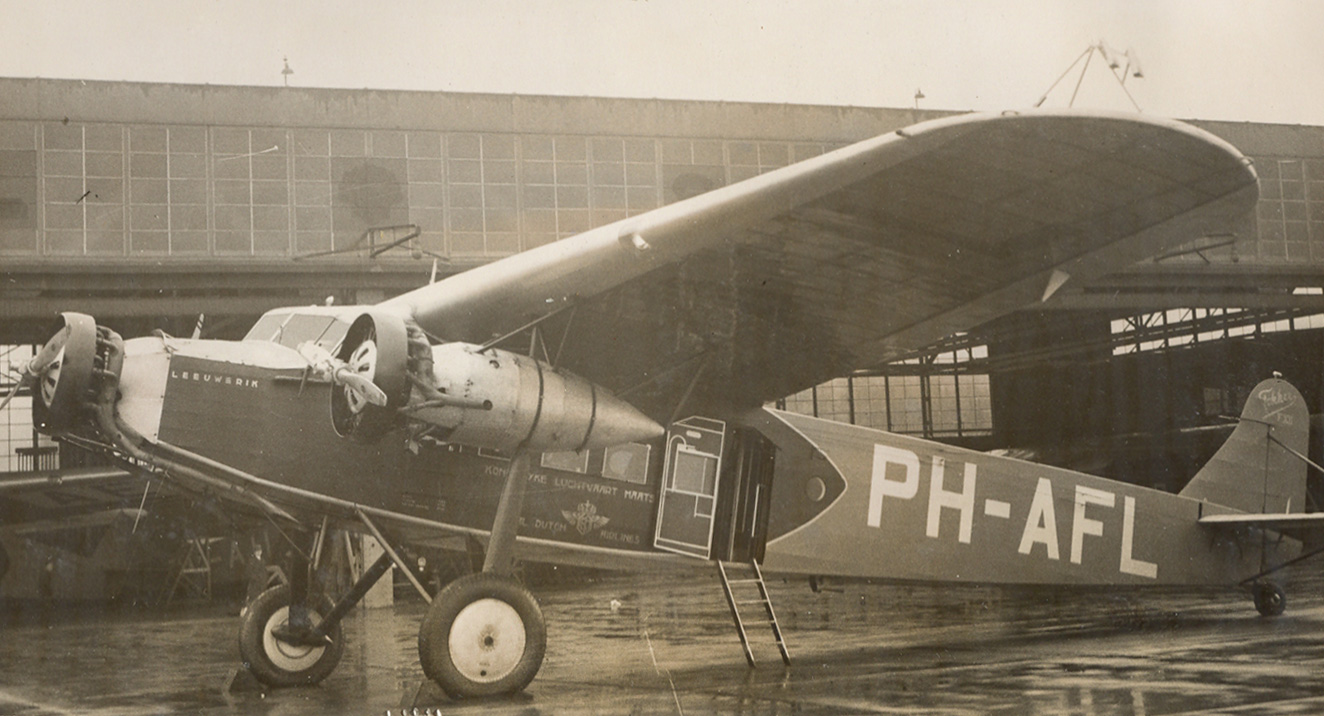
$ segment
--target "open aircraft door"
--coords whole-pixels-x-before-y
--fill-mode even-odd
[[[662,488],[659,502],[657,526],[654,544],[657,548],[704,559],[709,559],[712,548],[721,464],[725,435],[725,422],[699,417],[690,417],[672,424],[668,430]]]

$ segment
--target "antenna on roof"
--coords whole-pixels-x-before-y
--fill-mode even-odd
[[[1131,77],[1139,79],[1145,77],[1133,50],[1129,49],[1121,53],[1109,48],[1101,41],[1087,47],[1050,86],[1033,106],[1040,107],[1061,81],[1067,77],[1079,63],[1084,62],[1067,106],[1072,108],[1095,53],[1107,64],[1109,71],[1137,112],[1143,111],[1125,86],[1126,80]],[[1125,66],[1121,63],[1124,58]]]
[[[294,72],[289,65],[287,56],[283,57],[284,66],[281,71],[284,81],[284,86],[288,87],[289,76],[293,74]]]

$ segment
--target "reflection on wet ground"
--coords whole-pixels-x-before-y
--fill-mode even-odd
[[[803,580],[771,580],[769,586],[796,665],[784,670],[767,630],[752,628],[759,669],[748,670],[716,577],[712,574],[618,577],[581,586],[539,591],[548,622],[549,648],[542,671],[525,695],[493,702],[434,704],[447,714],[855,714],[859,713],[1034,714],[1324,713],[1324,606],[1318,577],[1289,584],[1289,612],[1279,619],[1261,619],[1242,593],[1185,594],[1017,593],[1001,589],[844,584],[813,593]],[[0,715],[199,713],[280,715],[397,713],[421,681],[414,641],[424,605],[407,601],[393,608],[365,611],[347,620],[348,649],[338,670],[318,688],[225,693],[222,687],[237,665],[237,617],[216,608],[173,609],[165,615],[95,612],[8,615],[0,645]]]

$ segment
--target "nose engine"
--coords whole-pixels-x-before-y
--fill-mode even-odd
[[[384,312],[368,312],[354,321],[337,356],[349,372],[372,381],[387,397],[384,405],[375,404],[363,391],[346,382],[332,392],[332,421],[339,435],[359,440],[373,440],[410,420],[431,425],[434,435],[442,441],[504,451],[580,451],[662,436],[664,428],[625,401],[585,379],[533,358],[499,349],[458,342],[430,346],[425,334],[399,316]]]
[[[31,385],[33,394],[32,409],[35,428],[45,434],[56,435],[72,431],[85,423],[90,416],[88,407],[94,405],[97,373],[106,371],[104,351],[98,350],[109,343],[110,330],[98,327],[92,317],[79,313],[62,313],[55,333],[27,364],[15,392],[23,385]]]

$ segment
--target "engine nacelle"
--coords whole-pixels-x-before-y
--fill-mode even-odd
[[[507,351],[458,342],[432,346],[434,396],[431,401],[416,388],[414,397],[419,407],[410,410],[412,417],[447,429],[445,441],[511,452],[519,448],[535,451],[578,451],[649,439],[663,435],[663,427],[620,398],[582,378],[529,357]]]
[[[587,380],[532,358],[499,349],[455,342],[429,346],[426,335],[398,314],[372,309],[354,320],[338,351],[331,401],[332,422],[338,435],[369,442],[413,419],[442,429],[433,435],[446,442],[504,451],[577,451],[649,439],[662,435],[665,429],[629,404]]]

